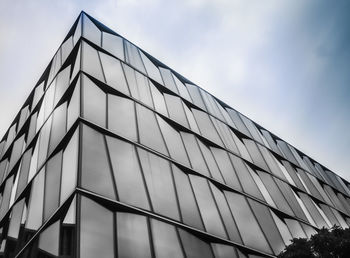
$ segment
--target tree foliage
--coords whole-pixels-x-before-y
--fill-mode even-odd
[[[313,235],[310,239],[302,238],[295,238],[291,240],[291,244],[285,248],[283,252],[278,255],[278,258],[350,258],[350,228],[343,229],[335,225],[330,230],[326,228],[322,228],[317,234]]]

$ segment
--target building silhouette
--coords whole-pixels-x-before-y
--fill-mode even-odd
[[[112,257],[239,258],[274,257],[295,237],[309,237],[322,227],[330,227],[335,224],[345,228],[350,225],[350,183],[196,85],[82,11],[0,143],[0,230],[1,242],[0,257],[60,257],[107,258]]]

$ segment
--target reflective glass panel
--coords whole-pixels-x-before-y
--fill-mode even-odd
[[[99,57],[98,52],[97,50],[91,47],[91,46],[84,42],[82,42],[82,67],[85,72],[97,79],[103,82],[105,82]]]
[[[59,256],[59,244],[60,236],[59,238],[60,232],[60,222],[58,221],[49,226],[40,233],[39,239],[39,243],[38,245],[39,249],[43,250],[46,252],[55,256]]]
[[[104,32],[102,32],[103,37],[102,42],[102,47],[109,52],[122,60],[124,60],[124,53],[123,40],[121,37]]]
[[[126,62],[130,64],[141,72],[146,73],[139,51],[135,45],[126,40],[124,40],[125,53],[126,57]]]
[[[85,38],[99,46],[101,46],[101,32],[96,26],[87,16],[83,14],[82,16],[83,18],[83,35]]]
[[[182,101],[179,97],[167,94],[164,94],[165,101],[168,109],[169,115],[170,118],[180,124],[188,128],[190,128],[189,127],[183,107],[182,102]]]
[[[32,187],[31,190],[29,207],[28,211],[28,215],[25,228],[26,227],[27,229],[38,230],[42,223],[43,205],[44,195],[44,191],[45,169],[42,169],[38,174],[33,181]]]
[[[196,237],[195,236],[180,228],[178,230],[182,244],[183,247],[187,258],[197,258],[201,257],[202,258],[213,258],[213,254],[209,244]]]

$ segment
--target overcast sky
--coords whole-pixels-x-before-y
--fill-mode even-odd
[[[2,137],[57,49],[79,13],[83,10],[206,90],[340,175],[349,180],[350,172],[350,1],[293,0],[289,1],[237,0],[179,0],[175,1],[155,0],[116,0],[82,1],[64,0],[57,1],[39,0],[0,0],[0,133]]]

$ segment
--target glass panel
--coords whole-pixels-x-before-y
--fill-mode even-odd
[[[22,127],[27,118],[27,117],[29,113],[29,106],[27,106],[23,108],[22,109],[20,113],[20,118],[19,118],[17,131],[19,132],[19,131]],[[0,149],[0,154],[1,152],[1,147]]]
[[[11,218],[7,235],[10,237],[17,239],[19,235],[20,226],[21,222],[21,218],[25,201],[23,198],[22,200],[16,203],[13,207],[12,211]]]
[[[229,158],[228,153],[224,150],[212,147],[211,148],[212,152],[218,165],[227,185],[228,185],[236,189],[242,190],[241,186],[239,182],[235,171]]]
[[[243,139],[243,141],[249,152],[253,160],[254,161],[252,162],[261,168],[267,171],[270,171],[264,159],[255,142],[249,139]]]
[[[16,200],[22,191],[26,186],[28,181],[27,180],[29,169],[31,159],[32,149],[29,149],[23,154],[19,172],[19,178],[16,196]]]
[[[238,129],[239,131],[248,136],[251,138],[252,138],[251,134],[250,133],[245,125],[242,120],[241,117],[237,111],[229,108],[226,108],[227,111],[232,120]]]
[[[109,163],[104,139],[103,135],[87,126],[83,126],[82,151],[82,169],[81,184],[84,189],[90,190],[96,193],[101,194],[110,198],[115,199],[116,197],[113,184],[112,175]]]
[[[67,113],[67,131],[70,128],[80,115],[80,78],[79,78],[76,85],[73,93],[69,102]]]
[[[161,133],[159,129],[157,121],[153,112],[140,105],[137,104],[136,106],[138,123],[138,127],[140,135],[139,134],[140,139],[140,143],[141,143],[166,155],[168,155],[168,153]]]
[[[13,185],[14,176],[12,174],[7,180],[5,184],[5,187],[3,191],[3,197],[1,201],[0,216],[0,220],[2,220],[4,216],[7,212],[8,211],[11,194],[11,190]]]
[[[84,84],[83,91],[84,97],[83,101],[84,105],[83,113],[85,118],[95,123],[104,127],[105,127],[106,121],[106,94],[98,87],[87,77],[84,74],[83,79],[83,86]]]
[[[67,212],[62,223],[63,224],[75,224],[76,222],[76,195],[73,199]]]
[[[163,85],[163,81],[160,74],[159,69],[154,65],[152,61],[151,61],[144,55],[142,51],[139,52],[142,58],[144,64],[146,68],[148,76],[159,83]]]
[[[12,148],[12,151],[10,157],[10,161],[8,169],[8,171],[11,171],[14,165],[16,164],[20,157],[22,153],[22,151],[25,146],[25,136],[24,133],[21,137],[14,141]]]
[[[225,120],[224,119],[217,107],[213,97],[209,94],[203,90],[201,89],[199,89],[200,92],[205,103],[207,109],[209,113],[218,118],[221,120]]]
[[[72,82],[80,71],[81,69],[81,59],[82,61],[81,54],[81,50],[82,46],[80,45],[76,56],[75,58],[74,67],[71,75],[70,82]]]
[[[175,227],[166,223],[151,219],[151,223],[153,240],[155,253],[156,257],[174,257],[179,258],[184,257],[180,243],[177,234]]]
[[[200,173],[205,175],[206,176],[210,177],[210,175],[205,161],[199,148],[197,143],[196,138],[193,134],[186,133],[184,132],[180,132],[181,135],[188,155],[193,169]]]
[[[286,245],[289,245],[291,240],[293,238],[287,226],[275,213],[270,210],[272,216],[281,234],[283,240]]]
[[[123,40],[121,37],[104,32],[102,32],[103,37],[102,42],[102,47],[109,52],[115,56],[122,60],[124,60],[124,53]]]
[[[36,131],[36,127],[37,117],[38,113],[37,112],[33,114],[32,115],[30,119],[30,123],[28,133],[27,139],[27,143],[30,143],[35,135]]]
[[[184,223],[199,229],[203,230],[204,228],[198,209],[198,207],[194,195],[193,190],[189,181],[187,174],[183,173],[179,168],[174,165],[172,165],[177,194],[177,196],[180,208],[181,216]]]
[[[278,187],[272,177],[267,173],[259,171],[257,171],[258,174],[260,178],[266,187],[275,204],[276,204],[279,209],[289,214],[293,214],[293,213],[283,196],[280,189]]]
[[[151,92],[153,98],[155,110],[160,113],[166,116],[168,116],[168,114],[164,98],[163,94],[154,86],[152,82],[150,82],[150,86]]]
[[[30,166],[28,178],[28,183],[31,180],[36,173],[37,171],[38,152],[39,146],[38,141],[39,143],[39,137],[36,142],[35,148],[33,154],[31,158]]]
[[[45,185],[44,208],[44,221],[46,221],[53,212],[58,208],[59,204],[59,198],[60,184],[59,184],[61,176],[62,156],[62,151],[61,151],[57,154],[47,162],[46,169]]]
[[[262,250],[271,254],[271,250],[252,212],[249,206],[245,197],[241,195],[231,192],[225,192],[231,211],[239,229],[244,243],[248,246]]]
[[[59,255],[59,239],[60,222],[58,221],[48,227],[43,231],[40,234],[38,248],[50,254],[57,256]]]
[[[317,208],[315,207],[315,203],[312,201],[310,197],[303,193],[299,193],[299,195],[302,201],[303,201],[309,212],[316,224],[318,228],[327,227],[328,227],[328,225],[325,221],[322,216],[319,212]]]
[[[44,195],[44,187],[45,173],[45,169],[43,168],[38,174],[33,181],[32,188],[31,187],[30,201],[28,211],[28,215],[25,228],[29,229],[34,230],[40,229],[39,228],[42,224],[43,205]]]
[[[147,185],[147,187],[152,203],[152,205],[155,211],[156,212],[179,221],[179,213],[177,204],[176,199],[175,192],[172,175],[170,168],[170,163],[166,160],[148,152],[142,149],[138,148],[138,152],[142,168]]]
[[[202,135],[212,141],[220,145],[222,145],[221,139],[220,138],[208,115],[204,112],[194,109],[192,109],[192,111]]]
[[[227,236],[223,224],[214,199],[213,198],[211,191],[208,184],[207,180],[196,176],[189,175],[193,188],[203,220],[207,231],[210,233],[217,235],[221,237],[227,238]]]
[[[67,67],[57,75],[56,83],[56,87],[54,105],[56,105],[57,104],[64,94],[69,85],[69,80],[71,67],[69,66]]]
[[[114,240],[113,213],[110,211],[99,205],[95,202],[90,200],[85,197],[82,197],[81,202],[81,213],[80,236],[80,256],[86,258],[94,258],[99,257],[110,258],[108,257],[114,258]]]
[[[140,101],[153,108],[153,103],[149,86],[149,81],[147,77],[138,72],[135,72],[137,87],[138,93],[138,97],[134,96],[136,98],[140,100]]]
[[[62,45],[61,47],[62,55],[62,63],[64,63],[64,62],[72,50],[73,48],[73,38],[72,36],[66,40]]]
[[[54,100],[55,88],[55,84],[56,80],[55,80],[46,91],[43,103],[41,109],[44,108],[44,116],[43,121],[45,121],[51,113],[53,109]]]
[[[212,177],[221,182],[224,183],[224,179],[223,178],[216,162],[212,153],[210,149],[200,141],[198,139],[198,143],[200,148],[207,163],[211,176]]]
[[[275,254],[279,254],[284,248],[285,246],[284,242],[274,221],[272,217],[269,209],[265,206],[264,205],[250,199],[248,199],[248,201],[255,215],[260,226],[265,234],[266,237]]]
[[[204,110],[206,110],[206,108],[204,104],[203,100],[199,91],[199,88],[197,86],[190,84],[186,84],[187,88],[189,92],[193,103],[197,106]]]
[[[34,93],[32,104],[32,110],[33,110],[40,99],[43,95],[44,89],[43,91],[44,83],[43,81],[40,85],[35,88]]]
[[[125,213],[117,212],[117,239],[118,253],[118,257],[129,258],[151,258],[152,256],[150,248],[150,242],[148,232],[147,220],[146,217],[134,214],[129,213]]]
[[[220,121],[214,118],[212,118],[213,123],[217,130],[227,149],[235,153],[236,154],[240,155],[240,153],[232,137],[232,133],[228,126],[223,123]]]
[[[196,122],[192,113],[189,107],[185,104],[183,104],[183,107],[190,127],[189,128],[194,132],[200,134],[200,132]]]
[[[40,167],[46,159],[48,151],[48,147],[50,134],[52,117],[51,115],[49,119],[48,119],[40,132],[39,150],[38,157],[37,168],[41,168]]]
[[[125,137],[129,138],[134,141],[137,141],[136,115],[135,112],[135,105],[133,101],[129,99],[109,94],[108,97],[108,128],[115,133]]]
[[[293,155],[288,146],[284,141],[278,140],[277,139],[277,144],[278,146],[282,151],[284,155],[287,159],[295,164],[298,164],[296,160]]]
[[[190,166],[186,151],[183,144],[182,139],[178,131],[177,131],[167,123],[161,118],[158,116],[156,116],[163,135],[165,141],[170,154],[170,157],[179,162],[188,166]]]
[[[267,203],[273,207],[277,208],[276,204],[275,204],[270,195],[268,191],[260,178],[256,172],[256,171],[248,167],[251,175],[258,187],[260,191],[264,197],[264,199]]]
[[[304,231],[299,222],[295,220],[291,219],[285,219],[285,221],[294,239],[295,238],[305,238],[306,236]]]
[[[138,50],[136,46],[135,46],[131,43],[125,40],[124,43],[124,45],[126,53],[126,62],[130,64],[141,72],[146,73],[144,66],[142,61]]]
[[[107,136],[107,143],[109,151],[112,164],[115,181],[117,185],[117,191],[120,201],[143,208],[150,210],[145,187],[140,169],[139,163],[136,152],[134,146],[126,142],[116,139]]]
[[[216,187],[213,184],[209,183],[210,187],[212,191],[217,204],[218,208],[223,220],[224,224],[226,228],[226,232],[228,233],[230,239],[235,242],[242,243],[242,240],[240,236],[238,231],[237,226],[233,218],[229,208],[225,197],[223,193]]]
[[[245,115],[240,114],[240,116],[242,120],[246,126],[253,138],[255,140],[263,145],[264,143],[258,132],[258,131],[255,125],[251,120],[244,116]]]
[[[170,95],[168,94],[164,94],[164,96],[168,110],[169,114],[169,117],[176,122],[188,128],[190,128],[189,127],[184,110],[183,108],[181,99],[177,96]]]
[[[255,173],[254,172],[250,172],[251,168],[248,166],[246,164],[243,160],[231,154],[229,154],[230,158],[239,178],[241,184],[245,192],[254,196],[260,199],[264,199],[263,198],[252,177],[251,178],[251,173]]]
[[[60,198],[60,204],[62,204],[69,196],[74,190],[76,186],[77,182],[78,157],[78,146],[79,140],[78,136],[78,131],[76,131],[70,140],[70,141],[65,149],[63,154],[62,169],[61,187]]]
[[[51,153],[64,136],[66,132],[66,128],[67,108],[67,104],[66,102],[61,105],[55,109],[53,116],[50,139],[49,148],[49,153]]]
[[[101,46],[101,32],[96,26],[87,16],[83,14],[82,16],[83,18],[83,35],[85,38],[99,46]]]
[[[91,46],[84,42],[82,42],[82,67],[85,72],[97,79],[103,82],[105,82],[99,57],[98,52],[97,50],[91,47]]]
[[[183,247],[187,258],[200,258],[198,257],[205,258],[213,258],[213,254],[209,244],[203,241],[184,230],[180,228],[178,230],[182,244]]]
[[[110,56],[103,53],[100,53],[101,60],[105,76],[106,76],[106,80],[108,85],[123,93],[127,95],[130,95],[129,91],[125,77],[122,67],[121,62],[118,60]]]
[[[188,100],[188,101],[192,102],[192,100],[189,94],[186,86],[173,74],[173,77],[178,90],[179,90],[179,92],[180,96]]]
[[[175,83],[173,79],[171,71],[165,68],[160,67],[159,69],[161,73],[164,82],[164,86],[166,87],[172,91],[176,93],[178,93],[178,91]]]
[[[234,247],[227,245],[212,243],[214,244],[211,244],[213,250],[216,258],[238,258]]]

